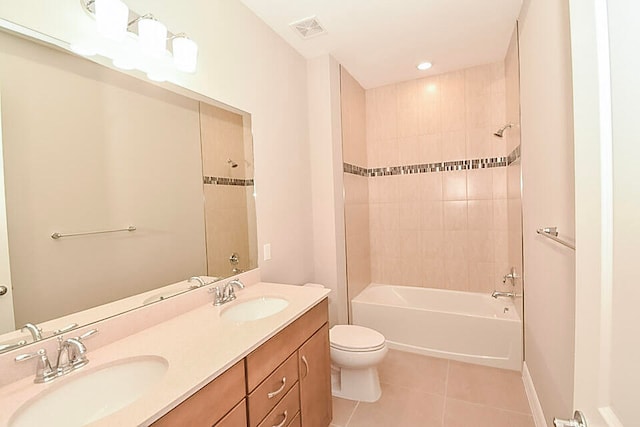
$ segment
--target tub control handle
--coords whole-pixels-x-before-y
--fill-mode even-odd
[[[285,410],[282,415],[284,415],[284,418],[281,423],[277,424],[278,425],[273,425],[273,427],[283,427],[285,424],[288,418],[288,412],[289,411]]]
[[[584,415],[581,411],[575,411],[573,419],[567,420],[562,419],[554,418],[553,422],[555,427],[588,427],[586,419]]]
[[[303,355],[301,358],[304,364],[305,368],[305,375],[302,377],[304,378],[308,376],[309,372],[309,367],[308,362],[305,356]]]
[[[267,396],[270,400],[271,399],[281,393],[284,389],[286,385],[286,377],[283,377],[281,381],[282,385],[276,390],[268,393]]]

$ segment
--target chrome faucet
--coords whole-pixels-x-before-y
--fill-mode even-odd
[[[236,287],[239,289],[244,289],[245,285],[238,279],[233,279],[226,283],[222,288],[222,289],[217,286],[210,289],[210,293],[215,293],[214,305],[219,306],[228,302],[235,300],[236,298],[234,287]]]
[[[223,295],[227,301],[224,302],[228,302],[236,299],[235,290],[234,291],[234,286],[238,288],[239,289],[244,289],[245,285],[238,279],[233,279],[226,284],[223,290]]]
[[[35,383],[45,383],[53,380],[70,372],[80,368],[89,362],[86,356],[87,350],[82,340],[89,338],[97,333],[97,329],[93,329],[78,337],[65,339],[62,336],[58,336],[58,345],[57,356],[55,366],[52,365],[48,357],[45,349],[41,349],[34,353],[21,354],[14,359],[17,363],[35,358],[39,358],[36,371]]]
[[[198,285],[192,285],[191,284],[190,289],[194,289],[205,286],[206,284],[202,278],[198,276],[193,276],[188,279],[188,283],[191,283],[195,281],[198,282]]]
[[[514,298],[518,296],[520,296],[514,292],[509,292],[493,291],[493,292],[491,295],[492,297],[497,299],[499,297],[509,297]]]
[[[27,323],[21,328],[21,332],[28,330],[32,337],[34,342],[42,340],[42,329],[36,325],[31,323]]]

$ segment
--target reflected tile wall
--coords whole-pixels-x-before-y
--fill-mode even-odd
[[[371,271],[371,282],[479,292],[489,292],[500,287],[502,276],[509,271],[509,209],[506,166],[494,168],[369,177],[368,183],[369,231]],[[505,124],[506,116],[505,64],[500,62],[368,90],[365,95],[366,117],[366,164],[353,163],[367,169],[507,156],[507,142],[492,135],[494,131]]]

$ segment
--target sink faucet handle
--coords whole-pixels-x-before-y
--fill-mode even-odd
[[[82,341],[95,335],[99,332],[98,329],[92,329],[79,336],[77,339]]]
[[[15,359],[16,362],[21,362],[29,360],[34,358],[38,358],[38,362],[36,370],[36,376],[34,382],[38,383],[42,383],[50,381],[56,377],[56,371],[52,368],[45,349],[41,349],[36,352],[18,355]]]
[[[59,335],[68,332],[73,329],[79,326],[78,325],[77,323],[73,323],[53,331],[53,335]]]

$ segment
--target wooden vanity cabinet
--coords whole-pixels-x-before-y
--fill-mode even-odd
[[[310,338],[298,349],[299,366],[301,424],[306,427],[323,426],[328,426],[332,419],[332,405],[330,367],[329,328],[327,323]]]
[[[326,298],[246,357],[247,375],[247,382],[249,393],[249,427],[277,426],[326,427],[330,424],[332,411],[328,327],[328,302]],[[279,421],[272,424],[264,423],[262,414],[255,411],[254,396],[264,398],[264,392],[257,395],[256,391],[261,389],[264,383],[274,378],[272,373],[279,372],[283,366],[292,364],[291,359],[297,362],[296,388],[299,392],[295,400],[300,410],[298,414],[291,413],[292,408],[287,410],[287,420],[280,426],[284,419],[284,410],[277,401],[263,402],[262,407],[274,408],[264,420]],[[272,383],[267,389],[274,390],[277,383]],[[278,374],[274,380],[281,380],[282,375]]]
[[[161,418],[151,425],[155,427],[210,427],[214,425],[239,404],[244,400],[246,394],[245,383],[245,361],[241,360],[218,377],[206,385]],[[246,425],[246,411],[241,411],[245,421],[242,425]],[[231,427],[237,427],[239,424],[220,424]]]
[[[255,350],[246,357],[154,423],[152,427],[178,426],[193,427],[328,427],[332,417],[328,320],[328,301],[326,298]]]

